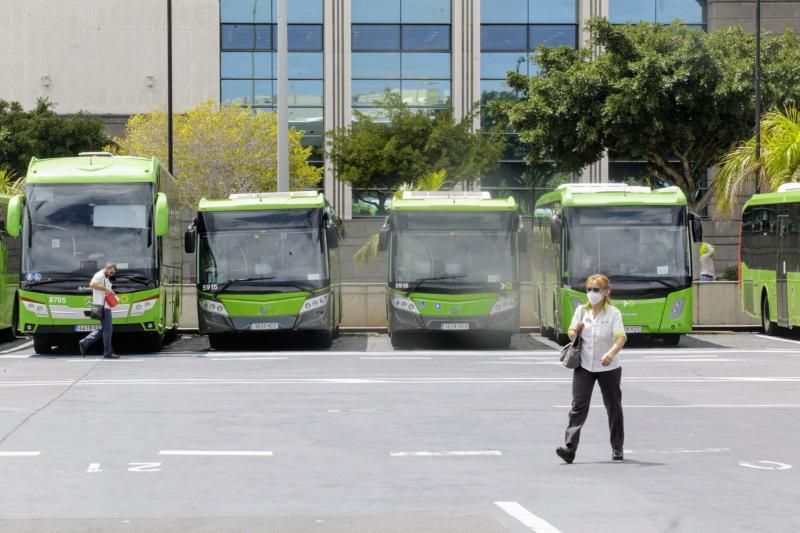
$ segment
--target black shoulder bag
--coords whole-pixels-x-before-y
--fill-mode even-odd
[[[568,369],[574,369],[580,366],[581,358],[581,348],[582,344],[581,335],[579,331],[574,340],[562,348],[560,358],[562,365]],[[586,311],[582,309],[579,322],[582,323]]]

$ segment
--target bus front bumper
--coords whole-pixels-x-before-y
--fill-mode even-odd
[[[515,308],[494,314],[483,316],[455,316],[423,315],[401,310],[394,309],[390,310],[389,327],[391,332],[400,331],[421,331],[441,332],[494,331],[514,333],[519,332],[519,308]]]
[[[331,330],[331,320],[330,303],[319,308],[298,315],[278,316],[225,316],[198,309],[199,325],[200,334],[220,334],[238,332],[261,332],[321,330]]]

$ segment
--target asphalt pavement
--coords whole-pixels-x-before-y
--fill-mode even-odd
[[[800,434],[795,427],[800,407],[800,341],[797,337],[773,338],[750,333],[721,332],[688,336],[674,349],[656,342],[634,341],[622,352],[626,441],[624,462],[611,462],[606,417],[597,389],[575,464],[565,465],[553,452],[562,441],[569,406],[571,374],[557,363],[557,346],[535,335],[516,335],[509,350],[475,349],[471,342],[427,341],[415,350],[395,351],[384,334],[346,334],[322,351],[297,338],[259,339],[237,351],[211,352],[204,337],[182,336],[159,354],[139,354],[132,345],[119,361],[71,355],[35,356],[25,338],[0,348],[0,532],[63,531],[535,532],[800,531]]]

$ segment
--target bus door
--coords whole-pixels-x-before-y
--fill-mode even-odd
[[[777,312],[777,324],[782,327],[788,327],[789,323],[788,308],[787,281],[787,261],[791,253],[788,248],[789,214],[779,214],[777,218],[777,228],[778,232],[777,247],[776,286]]]

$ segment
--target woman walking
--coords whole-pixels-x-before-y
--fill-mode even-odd
[[[595,274],[587,278],[586,287],[589,304],[576,307],[568,333],[569,339],[574,340],[577,335],[581,335],[581,365],[574,370],[572,387],[573,399],[565,436],[565,445],[556,449],[557,455],[569,464],[573,462],[579,442],[581,429],[587,418],[595,381],[599,383],[608,417],[613,460],[623,461],[624,428],[620,386],[622,369],[617,355],[627,340],[620,311],[610,303],[610,282],[604,274]]]

